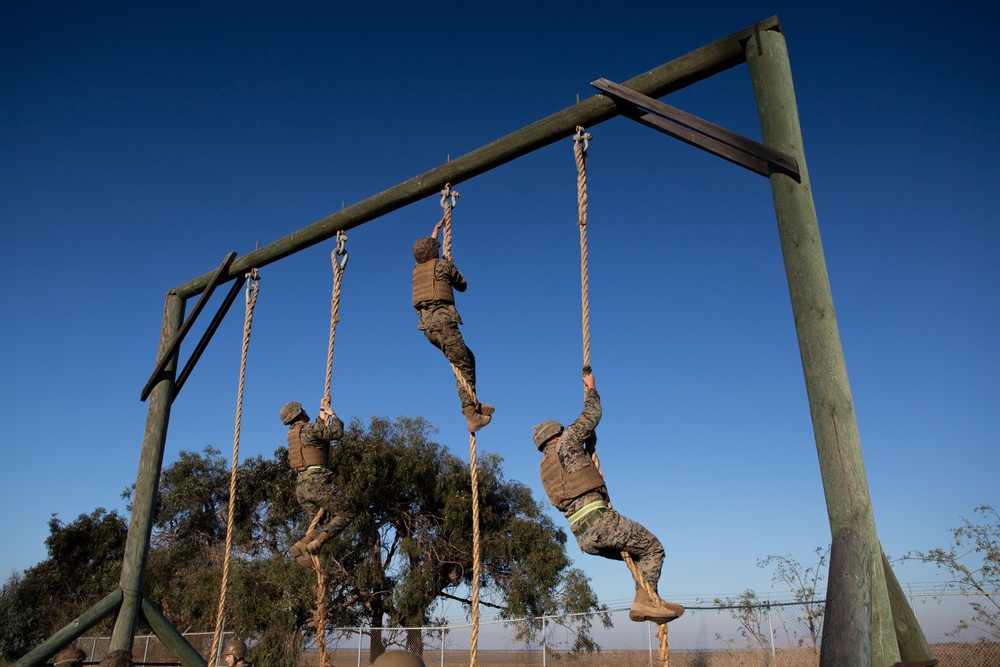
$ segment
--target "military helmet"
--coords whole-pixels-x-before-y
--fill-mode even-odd
[[[279,416],[283,424],[290,425],[298,416],[304,412],[301,403],[296,401],[292,401],[285,404],[280,411]]]
[[[425,663],[418,655],[404,651],[387,651],[375,660],[372,667],[425,667]]]
[[[223,656],[232,655],[236,658],[239,659],[245,658],[247,653],[247,648],[245,642],[235,639],[228,642],[225,646],[222,653]]]
[[[413,247],[413,253],[414,257],[417,262],[425,262],[438,257],[438,253],[440,249],[440,244],[434,237],[422,237],[416,241]]]
[[[86,658],[86,652],[79,648],[74,646],[63,649],[54,658],[54,664],[57,665],[68,663],[73,664],[81,664]]]
[[[543,450],[545,444],[549,439],[562,433],[564,428],[559,422],[552,420],[546,420],[533,427],[533,436],[534,442],[539,451]]]
[[[124,649],[120,649],[107,654],[100,662],[98,667],[135,667],[131,651]]]

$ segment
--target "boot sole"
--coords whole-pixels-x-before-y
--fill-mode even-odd
[[[684,614],[684,607],[678,604],[666,602],[665,607],[635,606],[630,610],[629,615],[630,620],[637,622],[649,621],[657,623],[668,623],[678,618]]]
[[[305,569],[313,570],[313,565],[311,557],[309,553],[297,544],[290,547],[290,553],[299,565]]]

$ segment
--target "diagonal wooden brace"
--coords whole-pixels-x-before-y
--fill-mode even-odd
[[[800,182],[798,163],[795,158],[652,98],[603,78],[590,84],[614,100],[623,115],[643,124],[764,176],[776,172],[785,173]]]

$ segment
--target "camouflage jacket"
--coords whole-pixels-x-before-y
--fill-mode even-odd
[[[436,326],[447,325],[461,325],[462,321],[454,304],[438,301],[427,301],[417,309],[419,316],[418,329],[422,331]],[[435,280],[450,284],[455,291],[464,292],[467,288],[467,282],[463,275],[451,261],[443,259],[438,261],[435,270]]]
[[[328,423],[317,416],[315,423],[302,425],[299,435],[304,446],[322,447],[327,445],[332,441],[341,439],[344,433],[343,429],[344,425],[343,421],[336,416]]]
[[[596,443],[595,430],[602,417],[602,410],[599,394],[596,389],[585,388],[585,397],[583,411],[574,422],[565,427],[557,443],[559,460],[565,471],[571,473],[581,468],[589,458],[588,443]],[[567,518],[592,501],[599,499],[608,500],[606,486],[573,499],[564,513]]]

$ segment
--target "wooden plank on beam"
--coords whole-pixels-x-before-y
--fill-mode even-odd
[[[590,84],[625,105],[623,114],[669,135],[768,177],[772,171],[781,171],[800,181],[798,165],[794,157],[774,149],[674,107],[604,78]],[[640,114],[639,108],[651,114]]]

